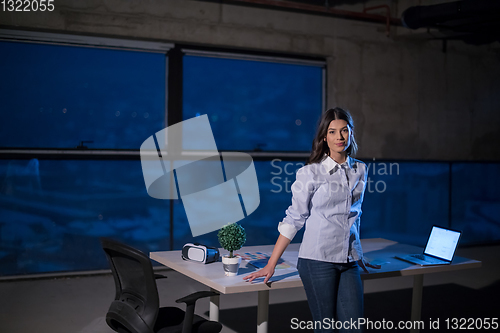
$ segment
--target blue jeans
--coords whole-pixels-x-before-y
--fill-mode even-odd
[[[314,333],[341,332],[363,332],[359,325],[351,326],[351,321],[357,324],[358,318],[363,318],[363,289],[358,266],[356,262],[342,263],[333,263],[307,259],[299,258],[297,268],[305,289],[312,316],[315,323],[321,322],[323,327],[315,327]],[[335,330],[337,320],[348,325],[342,325],[341,330]]]

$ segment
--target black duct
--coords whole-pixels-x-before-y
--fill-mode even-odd
[[[410,7],[403,12],[402,17],[402,23],[406,28],[415,29],[429,27],[455,33],[453,39],[461,39],[471,43],[478,44],[500,40],[500,1],[494,0],[465,0],[427,6],[418,6]]]

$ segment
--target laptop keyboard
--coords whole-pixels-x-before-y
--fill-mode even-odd
[[[425,260],[426,259],[424,255],[422,254],[417,254],[413,255],[410,255],[413,257],[421,260]]]

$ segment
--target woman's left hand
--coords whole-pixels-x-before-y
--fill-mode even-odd
[[[365,273],[369,273],[368,269],[366,268],[368,267],[376,269],[380,269],[381,267],[381,265],[375,265],[368,262],[363,259],[358,261],[358,265],[363,269]]]

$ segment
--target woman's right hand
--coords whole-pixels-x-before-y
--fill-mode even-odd
[[[243,279],[248,281],[246,282],[252,282],[254,279],[265,276],[264,283],[267,283],[270,278],[274,275],[275,269],[272,265],[266,265],[265,267],[258,271],[250,274],[244,277]]]
[[[290,244],[290,239],[280,234],[273,250],[273,252],[266,266],[260,270],[244,277],[243,279],[248,281],[246,282],[251,282],[255,279],[260,277],[264,277],[264,283],[267,283],[274,274],[276,265],[279,259],[282,255],[286,248]]]

